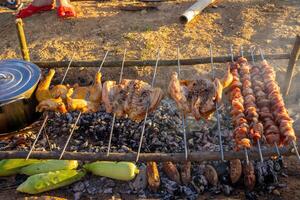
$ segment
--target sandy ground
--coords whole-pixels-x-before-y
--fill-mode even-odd
[[[159,10],[155,11],[128,12],[119,10],[121,6],[135,3],[131,1],[79,2],[74,3],[79,16],[75,19],[65,20],[58,19],[55,11],[39,14],[24,20],[30,53],[32,60],[55,61],[67,59],[75,52],[74,60],[90,60],[101,59],[106,51],[110,50],[109,60],[121,59],[124,49],[127,48],[127,59],[154,59],[158,46],[161,51],[161,59],[167,59],[176,58],[176,46],[180,46],[182,57],[187,58],[209,56],[209,44],[213,45],[214,55],[228,55],[230,43],[234,45],[235,53],[238,53],[238,46],[243,45],[246,53],[251,45],[260,45],[265,53],[290,53],[295,35],[300,33],[300,0],[224,0],[214,8],[209,8],[187,25],[180,24],[178,19],[180,14],[194,2],[187,0],[178,0],[155,4]],[[0,7],[0,59],[22,58],[15,29],[13,12]],[[273,199],[300,199],[299,162],[294,158],[288,159],[290,176],[286,181],[289,187],[281,191],[281,197],[265,197]],[[299,112],[300,108],[300,93],[297,87],[300,82],[299,67],[297,67],[290,97],[286,99],[291,112],[296,121],[295,125],[296,130],[300,130]],[[142,68],[132,68],[124,70],[124,77],[140,77],[146,80],[151,80],[151,66]],[[184,77],[191,77],[196,72],[206,73],[210,69],[208,65],[199,65],[195,66],[184,67]],[[91,70],[85,69],[71,69],[71,75],[66,80],[71,83],[75,82],[82,76],[92,76]],[[165,88],[166,80],[173,68],[166,68],[160,67],[158,73],[156,84]],[[271,61],[278,71],[278,79],[279,83],[284,83],[284,73],[287,61],[283,61]],[[104,69],[104,79],[117,79],[119,73],[117,69]],[[0,193],[0,199],[7,199],[7,193]],[[236,199],[244,198],[240,196]]]

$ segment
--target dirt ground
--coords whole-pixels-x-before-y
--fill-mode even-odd
[[[178,44],[183,58],[209,57],[209,45],[212,44],[214,55],[228,55],[230,43],[234,45],[234,52],[238,54],[239,46],[243,45],[246,54],[251,46],[256,45],[261,47],[265,53],[290,53],[296,34],[300,34],[300,0],[223,0],[217,6],[209,8],[187,25],[180,24],[179,17],[194,1],[186,0],[177,0],[154,4],[159,10],[131,12],[120,10],[120,6],[131,5],[137,2],[131,1],[112,1],[98,2],[90,1],[74,2],[78,15],[76,19],[64,20],[58,19],[55,11],[39,14],[24,20],[28,43],[32,60],[57,61],[68,59],[75,51],[74,60],[93,60],[102,59],[105,51],[110,50],[108,60],[121,60],[125,47],[127,51],[126,59],[155,59],[157,48],[160,48],[161,59],[175,59]],[[4,8],[0,8],[0,59],[6,59],[21,58],[21,54],[14,24],[14,13]],[[292,157],[288,159],[289,167],[289,178],[283,181],[288,183],[288,187],[280,191],[281,195],[266,197],[266,199],[300,199],[299,161]],[[296,116],[295,130],[300,130],[300,123],[298,119],[300,111],[300,93],[297,87],[300,82],[299,67],[297,67],[290,97],[286,99],[293,116]],[[124,77],[139,77],[147,80],[151,79],[152,67],[134,68],[124,70]],[[191,77],[195,72],[206,73],[210,68],[209,64],[183,67],[184,77]],[[71,75],[66,79],[71,83],[83,76],[93,76],[90,69],[71,69]],[[158,73],[156,84],[164,88],[166,84],[166,79],[174,68],[166,68],[160,67]],[[287,60],[281,61],[270,61],[276,68],[278,72],[278,79],[279,83],[284,83],[284,72],[287,65]],[[105,68],[104,75],[105,79],[117,79],[119,74],[118,69],[109,69]],[[5,192],[0,192],[0,199],[8,199],[25,198],[9,190],[9,194]],[[235,199],[243,199],[243,195],[238,195]],[[70,198],[71,194],[61,194]],[[230,199],[221,196],[220,199]]]

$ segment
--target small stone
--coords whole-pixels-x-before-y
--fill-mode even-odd
[[[74,195],[74,200],[80,200],[83,193],[81,192],[75,192]]]
[[[281,195],[279,191],[280,190],[275,189],[271,192],[275,195],[280,196]]]
[[[82,182],[76,182],[78,183],[74,184],[73,189],[74,192],[83,192],[85,189],[85,184]]]
[[[112,192],[112,188],[107,188],[102,192],[105,194],[111,194]]]

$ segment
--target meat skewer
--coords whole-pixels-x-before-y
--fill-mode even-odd
[[[146,122],[148,115],[149,106],[147,106],[146,113],[144,119],[143,127],[142,128],[142,133],[141,133],[139,145],[136,159],[136,163],[139,159],[140,153],[143,140],[145,130]],[[157,55],[156,63],[155,65],[154,72],[152,80],[151,87],[153,88],[156,77],[156,75],[158,64],[160,57],[160,52],[158,48]]]
[[[59,160],[61,160],[67,147],[74,132],[77,124],[81,116],[82,112],[80,111],[78,115],[71,131],[69,135],[62,151],[60,155]],[[110,51],[106,51],[106,53],[102,61],[102,63],[101,63],[97,72],[98,73],[100,72],[104,63],[109,52]],[[95,83],[91,84],[94,85],[94,84]],[[89,95],[88,93],[87,97]]]
[[[116,117],[116,113],[114,113],[112,121],[111,129],[109,139],[107,154],[107,156],[109,156],[111,147],[111,143],[114,127]],[[120,77],[119,80],[119,84],[121,83],[123,75],[124,63],[125,63],[126,53],[127,50],[125,48],[124,52],[123,59],[121,67]]]
[[[252,61],[255,67],[253,68],[252,73],[253,74],[255,79],[254,83],[257,84],[256,90],[259,95],[257,101],[258,104],[261,110],[261,114],[260,115],[261,119],[264,123],[264,132],[266,140],[268,144],[273,145],[273,143],[278,150],[278,148],[277,143],[280,142],[279,131],[279,129],[275,122],[272,114],[270,108],[270,103],[268,99],[267,95],[265,92],[265,85],[259,69],[255,65],[254,57],[253,55],[253,51],[251,52],[252,60]]]
[[[261,150],[260,141],[261,136],[262,138],[263,132],[263,125],[258,121],[259,116],[257,112],[256,98],[253,89],[252,89],[254,85],[253,86],[251,76],[252,74],[250,73],[251,69],[250,66],[248,62],[245,58],[241,57],[238,61],[241,67],[240,68],[240,72],[242,79],[242,92],[244,96],[245,100],[244,104],[246,113],[246,118],[249,124],[250,128],[249,132],[250,136],[255,143],[257,144],[261,161],[263,164],[263,158]],[[241,53],[243,57],[243,48],[241,45]]]
[[[40,128],[38,133],[30,149],[30,150],[27,155],[26,160],[28,160],[29,159],[32,152],[35,146],[35,145],[39,138],[41,133],[44,128],[49,117],[48,112],[45,117],[41,127]],[[66,76],[73,61],[73,60],[75,53],[76,52],[74,52],[70,60],[69,59],[69,63],[62,79],[60,83],[62,85],[64,82]]]
[[[186,120],[184,112],[182,112],[182,127],[184,138],[184,142],[185,154],[185,158],[187,161],[188,155],[188,147],[187,143],[186,128]],[[178,79],[180,78],[180,74],[181,70],[180,60],[179,56],[180,52],[179,47],[177,48],[177,52],[178,68]]]
[[[247,125],[245,131],[244,136],[243,136],[245,141],[246,140],[249,146],[249,147],[244,145],[244,149],[245,153],[246,161],[245,165],[243,165],[244,179],[244,183],[246,187],[250,190],[253,190],[255,186],[256,180],[256,178],[253,163],[249,161],[248,150],[247,152],[247,147],[250,148],[251,144],[250,145],[250,141],[247,136],[249,131],[249,127],[247,119],[243,118],[245,119],[240,123]],[[237,99],[239,100],[241,105],[242,117],[245,117],[244,111],[244,107],[243,107],[246,100],[246,98],[244,102],[244,98],[240,89],[243,85],[244,84],[236,84],[239,86],[237,86],[239,90],[239,94]],[[235,68],[233,69],[235,72],[237,79],[238,83],[239,81],[239,72],[238,74],[239,64],[237,63],[235,63]],[[231,52],[232,62],[234,62],[233,58],[232,47],[231,45]],[[250,80],[246,81],[243,81],[245,86],[246,86],[245,82],[248,82],[247,88],[248,86],[249,88],[249,81]],[[241,46],[241,55],[243,58],[243,49]],[[249,99],[251,98],[249,97],[248,97]]]
[[[245,116],[244,102],[245,102],[244,98],[242,94],[242,85],[238,71],[239,67],[240,67],[238,63],[234,62],[233,55],[232,45],[231,44],[230,51],[231,49],[231,54],[232,62],[230,66],[232,75],[233,75],[233,79],[232,84],[230,88],[231,89],[231,93],[230,98],[232,106],[232,112],[231,110],[233,124],[235,128],[234,131],[234,136],[236,143],[237,149],[243,148],[245,150],[247,163],[248,161],[248,157],[247,148],[250,148],[251,146],[250,140],[248,138],[248,134],[249,126]]]
[[[221,160],[224,161],[225,161],[224,158],[224,154],[222,138],[221,133],[220,119],[218,107],[218,103],[217,101],[215,105],[216,109],[217,123],[218,131],[219,143],[221,156]],[[210,53],[211,63],[211,67],[213,79],[215,79],[215,74],[213,60],[212,46],[210,43]]]
[[[275,80],[275,73],[273,69],[267,62],[264,58],[263,54],[261,49],[259,49],[261,56],[262,60],[262,66],[264,69],[263,73],[264,75],[264,80],[267,86],[267,90],[269,94],[269,98],[272,104],[272,108],[274,113],[275,121],[278,123],[280,131],[280,137],[281,143],[282,145],[286,145],[290,143],[292,143],[294,149],[299,160],[300,160],[300,156],[297,147],[296,142],[296,138],[294,130],[292,126],[293,122],[293,121],[288,114],[288,113],[285,107],[283,99],[280,92],[280,89]]]

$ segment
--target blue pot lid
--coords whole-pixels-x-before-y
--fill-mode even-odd
[[[1,60],[0,63],[0,103],[4,103],[24,97],[26,92],[36,86],[36,85],[40,79],[41,73],[40,68],[36,65],[32,63],[21,60]]]

